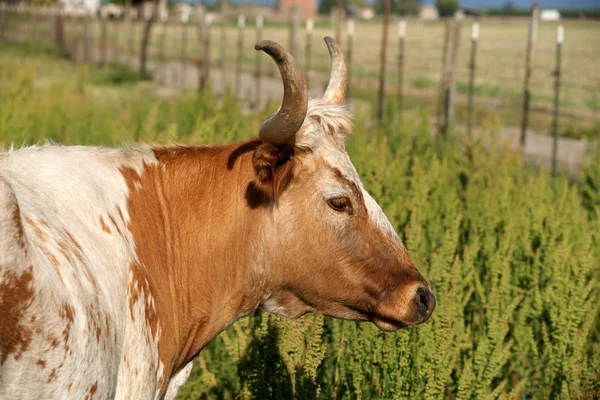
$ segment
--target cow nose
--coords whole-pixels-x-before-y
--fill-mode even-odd
[[[426,322],[432,314],[434,310],[436,302],[435,296],[429,288],[422,286],[417,289],[415,297],[416,310],[417,312],[419,323]]]

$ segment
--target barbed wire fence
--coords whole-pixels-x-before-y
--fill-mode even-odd
[[[172,71],[171,84],[182,89],[190,85],[186,78],[188,69],[197,69],[197,86],[202,90],[209,85],[211,68],[220,68],[223,91],[229,85],[226,71],[233,60],[233,94],[242,98],[242,74],[249,72],[254,81],[251,102],[255,109],[265,98],[261,94],[265,78],[274,75],[273,67],[262,68],[263,53],[258,52],[253,58],[254,62],[246,60],[245,48],[252,42],[244,39],[248,33],[245,14],[211,13],[202,8],[197,12],[186,12],[182,2],[174,10],[146,8],[141,10],[129,7],[126,13],[116,11],[92,13],[88,10],[28,6],[22,3],[14,4],[0,3],[0,41],[51,42],[63,51],[74,62],[96,63],[102,67],[110,63],[130,63],[144,66],[146,56],[153,63],[148,72],[165,84],[169,83],[168,70]],[[485,30],[485,25],[476,20],[472,22],[469,63],[463,67],[457,62],[460,45],[461,28],[469,21],[456,19],[447,19],[441,55],[439,97],[437,116],[438,131],[443,137],[454,123],[454,108],[457,75],[468,75],[466,118],[466,133],[473,134],[478,67],[476,63],[480,30]],[[391,110],[401,118],[406,106],[406,67],[411,48],[410,29],[406,19],[399,17],[397,38],[388,34],[391,8],[386,0],[381,38],[377,96],[377,119],[382,120],[386,111],[384,103],[391,93],[396,93],[396,110]],[[292,8],[289,19],[285,22],[272,20],[261,14],[254,16],[256,40],[287,24],[290,50],[304,67],[309,87],[325,82],[328,75],[328,65],[325,61],[314,63],[313,44],[315,21],[309,18],[305,20],[303,36],[301,15],[299,8]],[[528,128],[528,116],[531,111],[531,78],[534,72],[533,61],[537,36],[538,6],[533,5],[531,15],[531,23],[524,60],[525,72],[520,143],[525,147]],[[354,38],[360,35],[360,25],[353,19],[345,18],[347,30],[344,47],[350,73],[349,90],[350,96],[360,96],[365,86],[360,76],[361,68],[355,67]],[[551,72],[555,79],[551,132],[557,138],[560,122],[561,52],[564,40],[564,29],[562,25],[558,27],[556,66]],[[318,30],[341,37],[343,16],[338,12],[333,24]],[[555,174],[558,150],[555,138],[552,150],[552,167]],[[219,40],[210,40],[211,31],[216,24],[220,29]],[[197,40],[189,40],[188,29],[198,29]],[[155,17],[160,28],[148,31],[148,26]],[[395,69],[395,90],[387,77]],[[143,40],[149,41],[148,54],[144,54]],[[235,46],[223,46],[234,37],[237,42]],[[396,68],[386,68],[395,58]],[[423,70],[435,71],[435,67],[423,66]],[[395,56],[389,50],[390,46],[397,48]],[[175,45],[178,41],[180,46],[178,55]],[[228,30],[238,30],[234,36]]]

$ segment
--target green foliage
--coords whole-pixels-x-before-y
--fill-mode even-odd
[[[600,265],[600,149],[589,161],[580,186],[546,173],[523,170],[520,157],[497,140],[498,121],[491,119],[483,123],[487,130],[478,141],[454,135],[442,140],[432,138],[427,112],[406,113],[401,119],[392,115],[379,126],[373,126],[368,111],[357,111],[354,132],[346,145],[364,184],[385,211],[436,294],[439,305],[428,323],[390,334],[382,333],[370,324],[344,322],[312,315],[292,322],[263,312],[239,321],[222,333],[199,356],[188,384],[179,392],[180,399],[265,399],[269,398],[322,399],[515,399],[591,399],[600,397],[600,308],[599,287]],[[5,57],[0,52],[0,138],[5,146],[38,143],[48,139],[61,143],[118,145],[126,141],[222,144],[255,135],[262,120],[278,106],[274,103],[258,114],[246,115],[230,92],[220,100],[209,92],[190,92],[164,99],[155,98],[150,82],[122,85],[111,83],[94,84],[105,72],[92,68],[76,68],[43,55],[33,58]]]
[[[110,63],[107,68],[98,73],[91,82],[100,85],[117,85],[137,82],[142,80],[138,70],[134,68],[129,64],[117,63]]]
[[[319,5],[318,9],[318,13],[321,14],[328,14],[332,11],[330,10],[337,8],[338,0],[322,0]],[[344,1],[344,7],[347,7],[349,1],[345,0]]]
[[[454,13],[460,9],[460,5],[458,0],[437,0],[436,2],[436,6],[440,15],[440,16],[444,17],[445,16],[450,16],[454,15]]]
[[[406,14],[414,15],[418,14],[420,5],[420,1],[416,0],[391,0],[391,13],[394,14],[408,15]],[[376,0],[373,6],[375,10],[378,14],[382,14],[384,11],[384,0]]]
[[[600,143],[595,143],[595,150],[591,155],[590,160],[583,166],[583,180],[581,186],[581,194],[584,207],[589,210],[591,214],[597,218],[600,218]]]

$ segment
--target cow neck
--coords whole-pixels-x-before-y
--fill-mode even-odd
[[[260,233],[267,218],[261,218],[268,208],[253,199],[254,174],[252,163],[252,152],[260,142],[254,140],[233,146],[213,147],[181,147],[153,149],[158,164],[145,166],[141,175],[132,170],[122,171],[131,190],[128,205],[131,232],[135,243],[137,261],[133,275],[146,279],[156,308],[156,317],[149,324],[159,324],[161,332],[158,342],[159,356],[165,367],[165,374],[172,373],[184,366],[214,337],[238,318],[255,310],[260,300],[264,286],[263,278],[256,271],[260,270]]]

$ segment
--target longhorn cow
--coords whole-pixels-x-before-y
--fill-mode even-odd
[[[427,321],[433,311],[436,301],[425,279],[420,275],[396,232],[374,199],[365,191],[343,145],[351,130],[351,116],[343,105],[348,74],[341,51],[333,39],[325,38],[333,65],[325,97],[308,101],[306,83],[291,54],[272,41],[259,41],[254,48],[266,52],[278,64],[285,92],[279,112],[263,122],[257,139],[218,147],[142,147],[122,149],[56,146],[29,147],[0,154],[0,398],[65,398],[172,399],[188,377],[194,357],[217,335],[236,320],[260,308],[292,319],[313,312],[353,321],[373,321],[381,330],[390,331]]]

